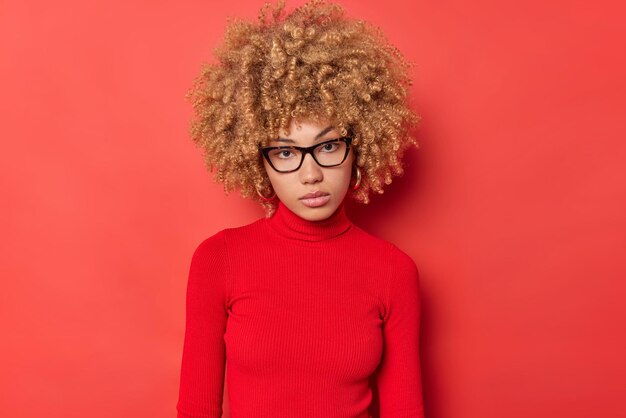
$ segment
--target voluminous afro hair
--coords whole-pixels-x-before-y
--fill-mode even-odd
[[[215,179],[223,184],[226,193],[239,188],[243,197],[252,197],[265,207],[267,216],[273,214],[277,202],[261,199],[257,193],[271,194],[271,187],[258,147],[268,145],[270,140],[279,137],[279,131],[287,130],[291,119],[329,120],[342,136],[352,135],[357,166],[362,170],[361,186],[350,194],[358,201],[367,204],[371,192],[382,193],[384,185],[392,183],[392,176],[403,175],[402,156],[411,145],[420,146],[411,135],[411,128],[419,124],[421,117],[412,111],[406,101],[411,82],[406,72],[410,66],[396,48],[389,44],[381,30],[364,21],[347,18],[341,6],[320,0],[312,0],[286,15],[283,0],[274,7],[268,2],[262,7],[256,22],[233,19],[229,21],[223,44],[214,49],[218,64],[203,64],[200,76],[196,78],[186,97],[191,101],[196,115],[189,129],[193,140],[203,150],[206,164],[211,172],[216,168]]]

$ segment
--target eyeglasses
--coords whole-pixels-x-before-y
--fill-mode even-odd
[[[322,142],[311,147],[285,146],[277,146],[263,147],[259,146],[263,156],[274,170],[281,173],[287,173],[297,171],[301,166],[307,153],[310,153],[317,164],[322,167],[333,167],[342,164],[348,156],[352,139],[351,137],[342,137]]]

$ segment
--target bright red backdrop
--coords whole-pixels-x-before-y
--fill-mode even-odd
[[[423,359],[426,412],[429,418],[624,417],[626,338],[624,334],[626,162],[625,128],[625,31],[619,8],[606,2],[388,1],[342,1],[349,13],[379,25],[415,65],[415,104],[425,121],[418,137],[423,147],[407,156],[407,173],[368,207],[350,209],[355,223],[396,244],[413,257],[421,270],[423,298]],[[263,215],[259,207],[235,194],[225,197],[209,175],[186,133],[191,109],[182,96],[221,37],[228,15],[255,18],[263,0],[228,2],[77,1],[43,2],[6,0],[0,8],[0,73],[2,144],[0,159],[2,254],[2,372],[0,416],[7,417],[174,417],[184,328],[184,295],[191,252],[201,240],[225,227],[245,224]]]

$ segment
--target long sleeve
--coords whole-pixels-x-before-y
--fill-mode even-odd
[[[220,418],[222,415],[225,363],[226,358],[224,337],[228,313],[229,287],[224,232],[221,231],[200,243],[193,254],[189,271],[186,298],[186,325],[181,368],[179,394],[177,406],[178,418]]]
[[[384,348],[382,358],[377,372],[380,418],[424,418],[419,347],[420,315],[420,303],[419,276],[417,268],[413,260],[405,253],[393,245],[390,266],[387,307],[383,321]]]

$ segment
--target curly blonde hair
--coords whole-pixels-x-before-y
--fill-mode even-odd
[[[215,180],[223,183],[225,193],[238,188],[243,197],[256,199],[266,210],[266,216],[272,216],[277,202],[262,199],[257,193],[267,194],[272,189],[258,147],[268,145],[270,140],[277,138],[280,130],[287,130],[291,119],[328,120],[343,136],[352,135],[355,163],[363,173],[360,187],[349,194],[357,201],[368,204],[371,192],[383,193],[384,184],[391,184],[392,178],[403,174],[402,157],[411,145],[420,146],[411,135],[411,128],[419,124],[422,118],[410,109],[407,99],[408,91],[412,83],[406,71],[410,66],[397,48],[389,44],[380,29],[364,21],[346,18],[340,5],[319,0],[311,0],[286,15],[283,0],[274,7],[268,2],[262,7],[256,22],[233,19],[229,20],[223,44],[214,49],[218,64],[203,64],[201,72],[186,95],[194,108],[196,117],[191,123],[190,132],[194,143],[203,149],[205,162],[211,173],[216,167]]]

